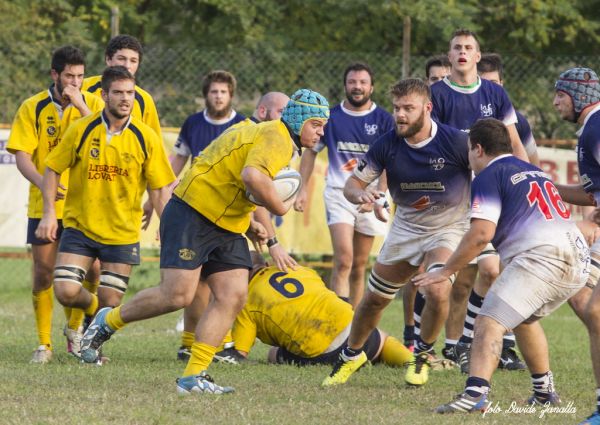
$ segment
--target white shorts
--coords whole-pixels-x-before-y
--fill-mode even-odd
[[[342,188],[337,188],[325,187],[324,196],[327,224],[328,226],[333,224],[342,223],[348,224],[354,227],[356,231],[368,236],[373,236],[386,235],[388,228],[388,224],[378,220],[373,212],[363,213],[359,213],[357,209],[358,205],[353,204],[344,197]]]
[[[478,314],[493,318],[505,327],[511,329],[526,321],[532,321],[546,316],[555,310],[584,286],[589,276],[589,255],[585,261],[587,246],[580,251],[581,257],[570,246],[562,252],[554,246],[541,246],[514,257],[505,267],[490,289]]]
[[[432,232],[428,234],[418,233],[399,226],[395,217],[394,221],[377,258],[377,262],[383,265],[393,265],[405,261],[414,266],[419,266],[423,261],[426,253],[434,249],[444,247],[454,252],[465,233],[467,227],[464,222],[455,223],[449,226]]]

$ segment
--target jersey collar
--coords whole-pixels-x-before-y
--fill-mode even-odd
[[[490,166],[492,164],[502,159],[513,156],[514,155],[510,154],[506,153],[508,154],[503,154],[496,157],[487,163],[486,168]]]
[[[445,76],[442,81],[451,89],[457,92],[465,94],[472,94],[476,92],[480,88],[482,84],[481,79],[478,75],[477,78],[477,82],[472,86],[466,87],[462,87],[452,83],[449,78],[448,76]]]
[[[600,103],[597,105],[587,114],[581,127],[576,133],[577,136],[580,137],[588,121],[592,115],[600,110]]]
[[[403,138],[404,142],[410,147],[414,149],[418,149],[423,147],[430,143],[435,137],[436,136],[438,127],[436,122],[433,120],[431,120],[432,125],[431,130],[431,136],[428,138],[416,144],[411,144],[406,141],[407,140]]]
[[[203,112],[204,117],[207,122],[213,125],[220,125],[225,124],[232,120],[237,115],[236,111],[232,109],[229,116],[222,119],[217,120],[210,118],[208,114],[206,109],[204,109]]]
[[[131,114],[128,118],[127,121],[123,127],[118,131],[112,133],[109,129],[109,122],[110,122],[107,116],[106,115],[104,110],[102,110],[101,115],[103,124],[104,124],[106,131],[108,136],[120,135],[126,129],[127,129],[131,121]]]
[[[369,114],[375,110],[377,106],[375,102],[372,101],[371,107],[369,109],[362,111],[353,111],[348,109],[344,107],[344,102],[343,100],[340,104],[340,106],[341,110],[346,114],[355,117],[360,117],[365,116]]]

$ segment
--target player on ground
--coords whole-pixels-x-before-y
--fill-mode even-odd
[[[177,356],[179,360],[188,361],[191,355],[191,348],[194,342],[194,332],[202,314],[207,307],[210,297],[210,289],[205,280],[206,276],[201,272],[201,280],[198,286],[197,292],[192,303],[184,308],[183,319],[183,329],[181,337],[181,345],[178,350]],[[251,117],[230,127],[230,129],[261,122],[279,119],[283,110],[289,101],[289,97],[282,92],[269,92],[261,97]],[[288,255],[286,250],[278,243],[270,214],[264,207],[258,207],[254,212],[254,218],[265,228],[262,237],[267,245],[269,253],[276,263],[282,270],[286,267],[295,267],[295,261]],[[215,355],[215,360],[231,363],[236,363],[235,356],[230,355],[233,344],[232,336],[229,332],[224,341],[223,345]],[[252,241],[259,244],[264,241],[260,240]],[[207,266],[202,270],[208,270]]]
[[[54,288],[57,299],[66,306],[82,309],[91,317],[100,305],[118,306],[127,288],[132,265],[139,264],[139,244],[142,214],[141,199],[147,184],[160,214],[170,194],[169,186],[175,179],[160,139],[150,127],[131,115],[135,96],[135,78],[123,66],[107,67],[102,76],[102,93],[105,109],[71,124],[62,141],[47,157],[42,189],[44,204],[44,213],[36,231],[36,238],[52,241],[57,241],[57,215],[53,200],[56,196],[61,174],[69,169],[69,193],[65,203],[64,228],[54,271]],[[101,262],[100,287],[97,296],[82,286],[83,277],[96,259]]]
[[[257,337],[264,343],[274,346],[269,351],[268,358],[271,363],[289,363],[299,365],[332,364],[336,361],[348,335],[353,314],[352,307],[327,288],[318,274],[312,269],[305,267],[299,267],[286,273],[275,267],[267,267],[261,255],[254,252],[252,274],[248,292],[248,300],[234,323],[233,333],[237,358],[246,358]],[[364,349],[369,360],[373,362],[379,361],[392,366],[401,366],[412,360],[412,353],[395,338],[376,328],[369,336]]]
[[[323,382],[324,386],[341,384],[368,360],[362,348],[371,332],[376,328],[384,308],[394,299],[397,292],[423,264],[427,271],[442,267],[457,245],[468,226],[467,219],[471,173],[468,163],[467,134],[444,124],[438,124],[430,118],[432,106],[429,87],[419,79],[408,79],[397,83],[391,90],[394,117],[396,121],[396,131],[388,133],[377,141],[346,182],[344,193],[349,201],[356,204],[373,203],[379,194],[368,189],[368,185],[386,171],[389,188],[397,208],[392,225],[368,280],[368,290],[356,310],[348,341],[330,375]],[[422,385],[427,382],[430,368],[429,355],[446,319],[451,282],[447,280],[444,284],[426,288],[427,305],[423,315],[421,331],[414,348],[416,360],[409,365],[405,379],[410,385]]]
[[[432,86],[433,118],[456,128],[466,131],[480,118],[492,117],[501,120],[508,128],[515,156],[527,161],[527,155],[520,140],[516,127],[517,119],[515,110],[503,88],[497,84],[480,78],[477,73],[477,63],[481,60],[480,44],[475,33],[466,29],[459,29],[453,33],[449,45],[448,57],[452,65],[451,74],[440,82]],[[472,331],[472,319],[481,305],[483,298],[472,292],[474,280],[458,279],[453,289],[451,310],[455,312],[460,310],[460,314],[449,315],[453,323],[447,326],[453,331],[461,328],[464,321],[462,314],[467,303],[467,323],[460,341],[454,347],[455,358],[465,372],[468,368],[468,356]],[[479,276],[483,286],[489,287],[499,274],[499,259],[494,247],[490,245],[483,250],[477,260]],[[509,344],[515,344],[511,339],[504,351],[502,365],[514,370],[524,369],[526,367],[512,348],[507,348]],[[449,340],[444,352],[450,348]],[[468,273],[474,278],[474,273]]]
[[[412,280],[421,288],[447,284],[449,278],[480,253],[484,246],[491,241],[501,255],[504,268],[487,295],[476,320],[469,375],[463,392],[452,401],[436,408],[437,413],[485,411],[491,404],[488,398],[491,377],[501,357],[503,335],[510,329],[514,329],[531,375],[533,394],[527,401],[531,404],[558,404],[560,400],[555,390],[549,363],[548,345],[542,328],[538,321],[552,312],[584,286],[589,274],[589,251],[583,236],[573,221],[556,188],[545,173],[538,168],[513,156],[509,133],[501,121],[492,118],[480,120],[470,128],[469,162],[476,176],[471,191],[471,226],[458,247],[442,268],[417,276]]]
[[[556,92],[553,104],[562,119],[579,124],[580,128],[577,132],[578,139],[577,152],[579,170],[581,183],[577,185],[556,185],[561,195],[566,202],[581,205],[600,205],[600,112],[600,84],[597,74],[590,68],[572,68],[562,73],[555,85]],[[593,243],[591,250],[591,258],[590,277],[586,285],[577,296],[582,300],[589,299],[587,306],[582,316],[589,332],[591,356],[597,386],[596,391],[597,404],[595,412],[580,424],[600,425],[600,288],[597,284],[600,277],[600,241]],[[572,305],[576,311],[580,310],[580,302]],[[595,210],[596,220],[598,216],[598,209]]]
[[[373,205],[357,207],[346,200],[343,195],[344,184],[361,158],[365,155],[377,138],[394,129],[394,121],[389,113],[374,103],[371,99],[374,87],[373,73],[369,66],[363,63],[353,63],[346,68],[343,78],[346,99],[331,110],[331,118],[325,130],[325,136],[314,150],[307,150],[301,159],[300,170],[304,183],[295,203],[296,211],[304,211],[308,194],[306,190],[318,152],[327,147],[329,164],[324,198],[327,218],[333,249],[333,265],[330,286],[339,296],[347,299],[354,308],[362,298],[365,284],[364,279],[368,257],[376,235],[385,235],[387,228],[386,223],[376,217],[372,209]],[[372,187],[386,193],[387,188],[384,176],[378,181],[373,182]],[[381,218],[381,206],[377,206],[378,212]]]
[[[303,88],[294,94],[284,110],[280,120],[245,126],[225,132],[197,157],[179,185],[164,211],[161,222],[161,283],[156,287],[143,290],[122,306],[100,310],[84,335],[82,343],[82,357],[87,363],[96,361],[99,349],[110,336],[128,323],[153,317],[180,309],[192,301],[203,270],[213,296],[197,326],[190,359],[182,377],[177,382],[177,390],[181,395],[195,392],[221,394],[232,392],[233,388],[219,386],[206,374],[206,370],[223,338],[243,306],[247,295],[249,271],[252,265],[247,243],[242,233],[249,230],[250,218],[254,205],[243,195],[247,190],[273,214],[285,215],[293,201],[282,202],[277,195],[272,179],[304,147],[311,148],[320,140],[329,114],[329,106],[324,96]]]
[[[82,51],[72,46],[65,46],[56,50],[52,56],[50,73],[53,83],[49,88],[24,101],[15,117],[6,149],[15,155],[18,169],[31,183],[29,193],[27,243],[32,245],[33,266],[32,287],[34,311],[38,336],[39,346],[33,353],[32,363],[46,363],[52,358],[51,325],[53,306],[52,274],[62,227],[62,215],[68,175],[64,175],[57,193],[55,205],[59,226],[55,241],[41,240],[34,235],[42,215],[42,198],[41,189],[45,158],[59,143],[68,126],[74,121],[102,108],[102,101],[89,94],[80,92],[85,68],[85,59]],[[96,277],[88,276],[89,280],[94,281]]]

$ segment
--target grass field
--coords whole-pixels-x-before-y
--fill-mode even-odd
[[[237,392],[230,396],[178,397],[175,391],[175,378],[181,374],[184,365],[175,359],[180,337],[174,329],[178,313],[131,325],[115,336],[105,347],[105,354],[111,358],[110,363],[102,367],[80,365],[66,353],[61,330],[64,323],[62,309],[55,305],[53,332],[56,356],[49,365],[33,365],[28,363],[36,342],[30,297],[28,260],[0,259],[0,424],[9,424],[357,424],[539,424],[576,424],[591,412],[594,405],[594,387],[585,329],[568,308],[564,307],[543,322],[550,343],[552,364],[557,387],[565,407],[571,402],[577,413],[548,413],[541,418],[542,411],[514,413],[508,411],[514,400],[520,408],[530,393],[530,378],[527,372],[498,372],[494,375],[492,399],[503,412],[471,415],[438,416],[430,412],[433,407],[448,400],[461,390],[465,379],[458,371],[434,372],[426,386],[418,389],[407,388],[403,381],[404,370],[377,365],[361,370],[343,387],[322,390],[320,383],[330,367],[297,368],[290,366],[269,366],[265,362],[267,347],[258,342],[250,356],[251,362],[238,366],[212,365],[209,371],[217,383],[234,386]],[[386,311],[381,327],[394,335],[402,337],[402,304],[396,301]],[[156,263],[137,268],[132,281],[133,290],[154,284],[158,277]]]

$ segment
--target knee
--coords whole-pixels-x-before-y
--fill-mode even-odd
[[[432,285],[427,288],[425,294],[424,293],[428,305],[436,309],[439,309],[449,304],[449,285],[440,284],[438,285]]]
[[[64,306],[71,306],[75,301],[77,297],[81,290],[81,286],[73,283],[63,282],[58,281],[54,285],[54,291],[56,299]]]
[[[337,270],[349,271],[352,267],[353,259],[352,253],[345,251],[340,252],[336,252],[334,256],[334,265]]]
[[[175,311],[186,307],[191,304],[194,298],[194,291],[187,291],[182,288],[177,288],[167,291],[163,291],[165,303],[171,311]]]
[[[583,315],[585,323],[588,328],[589,329],[597,332],[600,331],[600,303],[589,302],[586,307],[581,309],[584,311],[584,315]]]
[[[41,262],[35,262],[33,268],[33,273],[34,285],[37,290],[41,290],[49,288],[52,284],[53,280],[54,264],[52,264]]]
[[[499,271],[498,267],[491,266],[482,267],[479,271],[479,283],[485,287],[489,289],[489,288],[498,276],[499,275]]]

